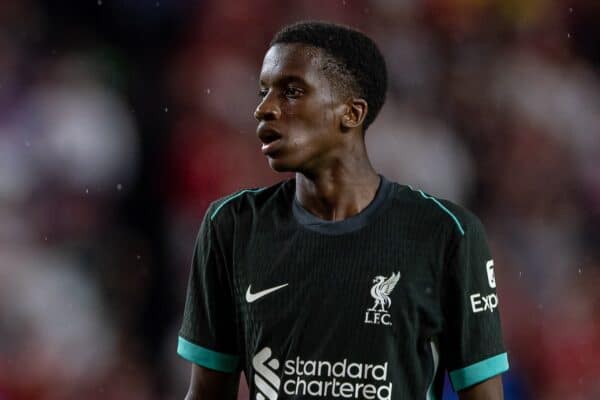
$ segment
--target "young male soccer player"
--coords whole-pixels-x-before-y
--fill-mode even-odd
[[[243,190],[213,203],[207,211],[196,243],[178,349],[180,355],[193,362],[191,382],[187,399],[235,399],[240,370],[248,377],[251,399],[440,399],[445,369],[461,399],[503,399],[500,374],[509,368],[502,342],[493,266],[481,223],[473,214],[453,204],[383,178],[372,168],[366,152],[364,136],[384,102],[387,80],[384,59],[371,39],[352,29],[326,23],[306,22],[286,27],[275,36],[264,59],[260,76],[260,102],[254,114],[258,122],[257,133],[270,166],[277,171],[295,171],[296,177],[267,188]]]

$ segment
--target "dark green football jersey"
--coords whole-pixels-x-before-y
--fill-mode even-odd
[[[304,209],[295,198],[295,180],[289,180],[268,188],[245,190],[213,203],[207,212],[196,243],[178,349],[181,356],[201,366],[225,372],[244,371],[250,386],[251,399],[441,399],[444,371],[448,371],[455,390],[460,390],[508,370],[508,363],[502,340],[493,266],[481,223],[473,214],[453,204],[382,178],[377,194],[369,206],[356,216],[337,222],[321,220]]]

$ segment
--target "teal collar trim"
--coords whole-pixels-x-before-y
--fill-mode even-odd
[[[221,203],[217,206],[210,216],[210,219],[213,220],[224,205],[236,198],[246,193],[256,193],[261,191],[265,189],[266,188],[258,188],[256,189],[244,189],[237,192],[229,196],[222,199]]]
[[[408,186],[411,190],[419,192],[421,196],[425,199],[431,200],[441,209],[445,212],[452,218],[459,230],[462,236],[464,236],[465,232],[460,222],[456,216],[437,199],[436,198],[425,193],[421,190],[416,190],[411,187],[413,186],[408,185]]]

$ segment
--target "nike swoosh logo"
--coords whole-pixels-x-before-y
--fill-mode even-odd
[[[251,284],[248,288],[246,294],[246,300],[249,304],[269,294],[287,286],[288,286],[288,283],[277,286],[255,293],[251,293]]]

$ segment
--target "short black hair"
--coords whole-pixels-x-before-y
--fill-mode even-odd
[[[321,49],[327,57],[324,67],[325,71],[334,85],[336,84],[355,96],[365,99],[369,107],[364,123],[365,131],[374,120],[384,103],[387,89],[387,71],[384,58],[373,40],[360,31],[346,26],[320,21],[302,21],[283,27],[273,38],[269,45],[298,43],[303,44]]]

